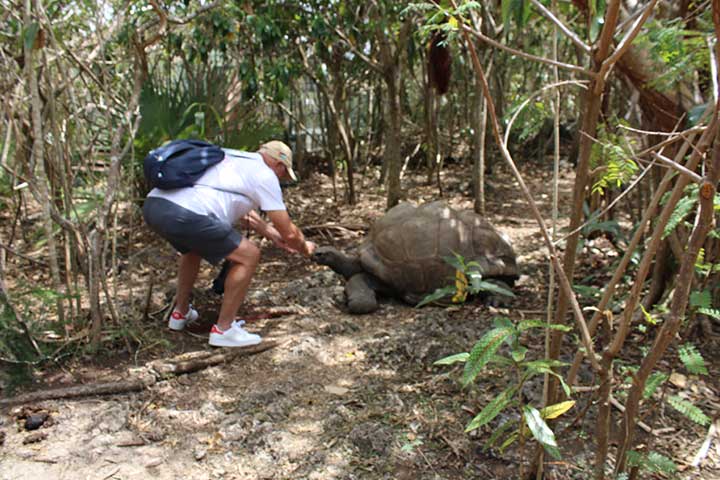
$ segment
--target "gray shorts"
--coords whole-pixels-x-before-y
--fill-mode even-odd
[[[180,253],[195,253],[214,265],[224,258],[239,246],[242,240],[242,235],[231,226],[213,214],[207,215],[200,215],[163,198],[149,197],[144,201],[143,214],[145,221],[150,228],[166,240]]]

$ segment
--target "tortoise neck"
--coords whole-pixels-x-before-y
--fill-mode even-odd
[[[354,275],[363,271],[360,263],[359,256],[351,256],[341,252],[339,252],[337,264],[333,266],[334,270],[345,278],[348,279]]]

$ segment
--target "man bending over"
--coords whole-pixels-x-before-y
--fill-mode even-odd
[[[256,153],[225,149],[225,159],[209,168],[193,186],[169,190],[153,189],[148,195],[143,208],[143,215],[148,226],[165,239],[180,253],[175,304],[169,319],[169,329],[180,330],[200,316],[189,303],[190,294],[203,258],[214,265],[224,258],[232,262],[224,284],[224,294],[219,316],[209,335],[209,345],[221,347],[241,347],[261,343],[261,336],[247,332],[243,327],[244,322],[234,320],[244,299],[260,258],[260,249],[232,227],[242,218],[248,226],[281,248],[308,256],[312,255],[316,247],[313,242],[306,241],[301,231],[291,221],[283,201],[280,180],[296,179],[292,166],[292,153],[289,147],[280,141],[271,141],[261,146]],[[267,223],[256,213],[256,208],[266,212],[271,224]]]

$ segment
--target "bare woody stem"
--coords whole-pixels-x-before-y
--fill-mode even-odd
[[[577,46],[587,54],[591,53],[591,48],[578,37],[578,35],[569,28],[538,0],[531,0],[532,4],[539,9],[541,13],[558,27],[561,32],[566,36]]]
[[[594,77],[595,73],[573,64],[569,64],[534,55],[518,50],[514,49],[494,40],[469,26],[465,25],[460,26],[466,36],[469,33],[494,47],[508,52],[522,58],[559,67],[571,71],[590,77]]]
[[[679,332],[687,306],[698,253],[714,223],[714,207],[713,203],[717,184],[720,179],[720,141],[716,134],[712,161],[706,159],[707,171],[704,181],[699,190],[699,201],[700,207],[690,239],[682,260],[671,305],[669,318],[661,327],[651,349],[642,362],[640,368],[635,376],[625,404],[626,409],[621,428],[625,434],[617,455],[616,473],[624,471],[627,458],[627,453],[632,446],[639,405],[646,382],[651,373]],[[720,0],[714,0],[714,5]],[[717,127],[714,131],[717,135]]]
[[[468,28],[463,28],[463,33],[471,54],[474,67],[482,85],[484,95],[486,100],[496,142],[500,149],[503,157],[511,169],[531,210],[533,216],[537,222],[548,250],[550,259],[558,276],[561,288],[570,300],[573,311],[581,336],[582,342],[587,352],[593,368],[599,369],[588,327],[568,279],[559,262],[557,253],[548,230],[536,204],[523,178],[509,152],[502,140],[502,135],[487,81],[476,51],[472,42],[469,37]],[[454,0],[452,5],[457,8]]]
[[[626,252],[615,271],[611,279],[606,286],[604,294],[597,306],[596,312],[591,319],[589,327],[593,335],[603,315],[615,292],[617,285],[623,277],[632,257],[633,253],[638,246],[645,233],[645,227],[651,219],[657,215],[656,209],[674,177],[673,172],[668,172],[657,187],[655,194],[651,200],[636,230],[627,247]],[[573,385],[583,357],[583,352],[578,352],[570,369],[567,380],[568,384]],[[699,154],[693,154],[686,164],[686,168],[695,168],[700,160]],[[676,160],[684,158],[690,146],[690,140],[677,153]],[[639,267],[635,282],[643,283],[648,272],[642,273],[644,269]],[[676,186],[676,190],[681,192],[684,185]],[[706,142],[701,139],[700,146]],[[647,249],[652,249],[652,243]]]
[[[687,306],[698,253],[714,223],[714,200],[720,175],[720,139],[717,125],[720,112],[720,99],[716,99],[715,110],[707,132],[714,143],[712,159],[705,159],[706,174],[699,190],[699,211],[686,249],[683,256],[671,305],[669,318],[661,327],[651,349],[642,362],[640,368],[634,377],[625,406],[625,411],[621,428],[625,435],[618,449],[615,474],[625,471],[628,451],[632,448],[640,400],[648,378],[679,332]],[[720,0],[712,0],[712,13],[716,39],[720,34]],[[720,45],[716,44],[716,63],[720,57]],[[686,178],[680,176],[679,183]]]

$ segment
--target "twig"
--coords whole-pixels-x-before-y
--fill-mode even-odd
[[[610,401],[613,406],[621,412],[624,413],[626,408],[617,400],[612,396],[610,396]],[[654,432],[652,428],[642,421],[638,421],[638,426],[648,433],[653,434]]]
[[[42,261],[34,259],[11,248],[1,243],[0,244],[0,248],[1,248],[14,255],[24,259],[30,262],[43,267],[49,267],[46,263]]]
[[[619,43],[616,49],[602,64],[597,77],[604,79],[611,69],[630,47],[633,41],[640,31],[645,22],[652,12],[658,0],[651,0],[642,15],[636,20],[631,29]],[[603,90],[598,91],[600,84],[605,82],[597,82],[595,93],[599,95]],[[606,32],[604,28],[602,32]],[[614,32],[608,32],[612,34]]]
[[[264,341],[257,345],[236,349],[228,353],[215,353],[211,351],[191,352],[169,359],[152,361],[139,369],[133,369],[126,379],[114,382],[95,383],[83,385],[38,391],[0,400],[0,407],[26,403],[34,403],[47,400],[79,398],[90,396],[113,394],[120,394],[143,390],[168,377],[195,372],[213,366],[228,362],[243,356],[255,355],[280,345],[277,341]]]
[[[120,468],[121,467],[117,467],[116,469],[109,474],[104,477],[103,476],[103,480],[107,480],[114,476],[119,472]]]
[[[537,56],[520,51],[507,46],[490,38],[468,26],[462,25],[461,27],[464,32],[469,33],[481,40],[497,48],[508,52],[520,57],[539,62],[560,67],[564,69],[579,73],[592,78],[596,75],[590,71],[578,66],[557,61],[542,57]]]
[[[546,86],[532,93],[522,102],[513,115],[506,128],[504,139],[505,147],[507,148],[510,133],[514,122],[531,100],[545,91],[551,89],[565,85],[573,85],[578,86],[581,88],[587,89],[587,81],[567,80],[569,81],[561,81]]]
[[[702,183],[703,179],[701,176],[681,165],[666,157],[661,154],[652,151],[651,155],[658,160],[674,169],[679,172],[690,177],[695,183]]]
[[[591,53],[591,48],[586,44],[571,30],[541,3],[537,0],[531,0],[532,4],[536,6],[540,10],[543,15],[554,23],[572,42],[587,54]]]
[[[487,103],[489,116],[491,120],[492,129],[503,158],[511,169],[519,185],[520,189],[541,232],[549,253],[549,257],[557,273],[562,290],[570,302],[585,351],[594,370],[598,372],[600,368],[587,324],[566,274],[558,259],[558,255],[539,209],[513,159],[503,142],[499,123],[488,84],[474,45],[470,40],[469,35],[473,30],[463,27],[464,36],[470,51],[474,67],[480,80]],[[456,1],[452,0],[453,7],[457,8]]]
[[[580,231],[598,218],[601,218],[604,214],[612,209],[617,203],[634,189],[651,169],[655,164],[654,160],[641,172],[636,179],[615,198],[601,211],[595,215],[591,215],[588,220],[579,226],[574,230],[555,240],[555,246],[566,240],[566,239]]]
[[[451,449],[454,454],[458,459],[462,459],[463,458],[455,445],[449,440],[442,433],[438,435]]]

